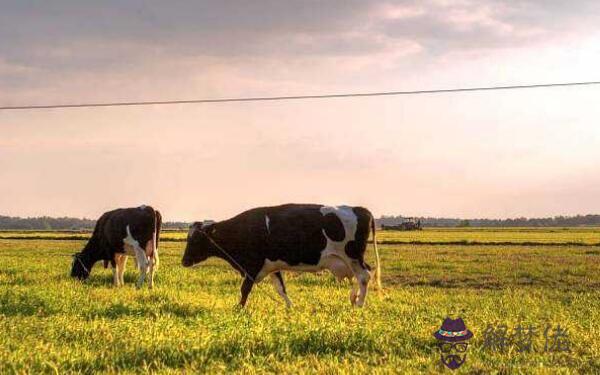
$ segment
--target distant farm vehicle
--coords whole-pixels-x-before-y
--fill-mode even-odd
[[[422,230],[421,222],[420,219],[414,218],[405,218],[403,222],[399,224],[395,225],[382,225],[381,228],[383,230],[390,230],[409,231]]]

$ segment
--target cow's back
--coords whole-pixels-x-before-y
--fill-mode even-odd
[[[219,223],[217,229],[218,236],[226,240],[229,246],[245,253],[247,257],[259,256],[273,261],[281,260],[290,265],[306,264],[315,265],[319,262],[322,253],[327,247],[329,241],[340,246],[339,250],[343,252],[348,244],[364,237],[357,230],[365,228],[357,218],[354,207],[332,207],[315,204],[286,204],[278,206],[256,208],[244,212],[228,220]]]
[[[133,208],[121,208],[110,211],[102,215],[98,222],[101,239],[102,245],[110,253],[123,251],[123,239],[127,237],[127,226],[135,239],[144,244],[151,239],[155,230],[155,210],[149,206],[142,206]]]

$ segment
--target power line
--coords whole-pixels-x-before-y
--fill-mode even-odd
[[[484,91],[547,88],[574,86],[596,85],[600,84],[600,81],[588,81],[584,82],[553,83],[524,85],[498,86],[461,88],[438,89],[424,90],[402,91],[373,92],[367,93],[347,93],[312,95],[280,96],[250,97],[210,99],[173,100],[155,101],[138,101],[94,103],[60,104],[38,105],[6,106],[0,106],[0,110],[18,110],[41,109],[76,108],[131,106],[163,105],[182,104],[218,103],[233,102],[247,102],[270,101],[321,99],[386,96],[407,95],[432,94]]]

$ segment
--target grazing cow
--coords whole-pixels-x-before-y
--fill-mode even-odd
[[[279,206],[255,208],[244,212],[228,220],[206,225],[195,223],[189,230],[185,252],[182,261],[183,267],[189,267],[203,261],[212,256],[224,259],[244,277],[241,289],[240,305],[244,306],[254,284],[269,276],[275,288],[289,307],[291,303],[287,295],[281,271],[288,270],[306,272],[314,272],[326,269],[330,270],[338,280],[356,277],[360,290],[353,284],[350,296],[351,303],[359,307],[364,304],[370,278],[370,266],[363,260],[370,231],[372,231],[376,260],[376,284],[380,287],[380,267],[375,235],[375,223],[371,214],[366,208],[343,206],[335,207],[312,204],[287,204]]]
[[[92,235],[85,247],[82,251],[74,255],[71,273],[72,277],[84,280],[88,278],[94,264],[100,260],[109,261],[113,267],[113,284],[117,286],[125,284],[123,278],[127,256],[131,255],[135,257],[140,273],[136,286],[141,288],[147,273],[149,279],[148,284],[152,289],[155,270],[158,266],[159,261],[158,252],[158,247],[162,218],[160,213],[149,206],[142,206],[138,207],[118,209],[104,213],[97,222]]]

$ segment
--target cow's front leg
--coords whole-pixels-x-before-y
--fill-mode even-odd
[[[254,282],[250,277],[246,276],[243,281],[241,288],[241,297],[239,305],[242,307],[244,307],[247,301],[248,296],[254,284]]]
[[[117,288],[120,284],[119,279],[119,254],[114,254],[114,259],[111,263],[112,270],[113,274],[113,286]]]
[[[281,272],[278,272],[280,271],[270,274],[271,280],[275,288],[279,294],[284,300],[286,304],[286,307],[290,308],[292,304],[290,300],[287,295],[284,283]]]
[[[350,281],[351,283],[351,288],[350,297],[350,301],[353,306],[356,305],[356,301],[358,296],[358,287],[354,279],[352,277]]]
[[[116,262],[118,266],[117,270],[118,280],[120,285],[123,286],[124,284],[124,274],[126,266],[127,256],[128,255],[120,255],[118,261]]]

